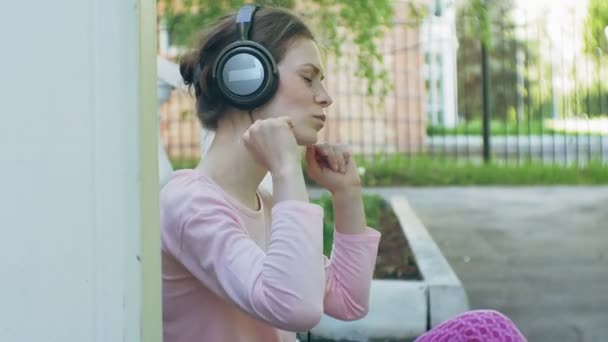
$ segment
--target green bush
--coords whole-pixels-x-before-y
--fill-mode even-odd
[[[606,114],[606,109],[608,109],[608,90],[605,85],[600,84],[596,82],[596,83],[588,87],[579,87],[568,96],[566,100],[570,105],[571,107],[570,111],[574,114],[580,114],[584,113],[590,117],[598,117]]]
[[[323,250],[324,254],[329,257],[330,255],[333,242],[333,234],[335,222],[333,203],[331,195],[325,194],[319,198],[311,199],[311,202],[319,205],[324,209],[323,232],[324,243]],[[368,195],[363,195],[364,209],[368,226],[373,227],[379,227],[381,211],[387,204],[379,195]]]

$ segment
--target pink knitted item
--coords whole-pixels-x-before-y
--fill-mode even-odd
[[[476,310],[463,313],[449,320],[442,323],[415,340],[415,342],[526,342],[526,339],[511,320],[499,312],[491,310]]]

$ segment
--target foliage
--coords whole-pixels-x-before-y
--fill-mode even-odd
[[[485,43],[488,47],[492,44],[489,19],[490,21],[491,14],[488,9],[488,4],[486,0],[469,0],[468,9],[469,15],[472,15],[473,19],[469,23],[468,29],[473,32],[477,32],[479,34],[479,38],[481,42]]]
[[[529,42],[522,41],[517,34],[518,30],[511,15],[513,0],[470,0],[458,8],[456,29],[459,42],[457,57],[457,79],[458,113],[465,119],[481,118],[482,108],[481,40],[487,40],[488,51],[490,111],[496,119],[506,119],[511,111],[518,109],[521,121],[524,114],[539,106],[539,85],[542,71],[537,68],[539,47]],[[523,66],[518,72],[518,64]]]
[[[326,48],[330,55],[340,56],[341,43],[346,42],[352,42],[359,49],[356,57],[358,66],[356,75],[366,82],[367,95],[385,95],[390,88],[389,78],[386,70],[382,64],[382,54],[377,44],[386,30],[392,26],[393,16],[393,0],[377,0],[373,1],[361,0],[257,0],[257,4],[279,6],[293,9],[302,15],[316,32],[317,37],[322,47]],[[172,0],[160,0],[165,7],[164,16],[165,23],[169,32],[171,43],[178,46],[189,45],[189,41],[195,32],[214,21],[218,17],[226,13],[237,10],[245,2],[241,0],[183,0],[183,7],[172,6],[176,2]],[[412,16],[425,15],[417,1],[411,1],[410,11]]]
[[[361,0],[310,0],[307,7],[303,12],[303,16],[315,27],[321,43],[329,52],[337,57],[341,55],[342,42],[353,42],[358,49],[356,56],[356,62],[358,66],[355,76],[365,80],[367,84],[366,90],[368,95],[385,95],[390,89],[389,79],[386,68],[382,65],[383,56],[378,46],[378,42],[383,36],[386,29],[392,27],[393,15],[393,1],[387,0],[371,1]]]
[[[564,113],[566,114],[583,115],[581,116],[595,117],[603,115],[608,111],[608,86],[604,83],[598,81],[593,84],[582,87],[577,87],[576,91],[571,92],[566,99],[567,103],[571,104],[572,109],[571,113]]]
[[[605,33],[605,28],[608,27],[608,1],[604,0],[589,0],[588,3],[587,16],[584,25],[584,34],[585,52],[592,56],[597,56],[599,51],[604,55],[608,54],[608,38]]]

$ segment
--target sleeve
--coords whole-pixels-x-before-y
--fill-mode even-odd
[[[168,250],[203,284],[219,296],[234,304],[251,315],[280,329],[288,331],[301,331],[310,329],[320,321],[323,310],[323,298],[325,282],[325,270],[323,266],[321,228],[323,213],[322,208],[314,204],[298,201],[282,201],[272,207],[271,238],[266,252],[259,248],[248,235],[233,208],[218,194],[207,193],[194,195],[182,201],[178,222],[166,237]]]
[[[369,297],[371,282],[375,266],[379,243],[381,235],[378,231],[368,227],[363,234],[344,234],[334,231],[334,241],[330,260],[326,259],[326,283],[324,303],[324,310],[326,314],[337,319],[349,321],[359,319],[365,316],[369,309]]]

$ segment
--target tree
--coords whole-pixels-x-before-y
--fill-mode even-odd
[[[535,88],[537,80],[531,78],[532,68],[538,59],[538,49],[528,42],[524,42],[516,33],[517,28],[510,14],[514,5],[512,0],[470,0],[461,5],[457,10],[457,22],[456,27],[459,44],[457,56],[457,77],[459,113],[467,119],[481,119],[482,108],[481,42],[486,41],[488,52],[490,111],[492,118],[513,119],[512,115],[520,102],[525,100],[528,107],[537,108],[536,103],[531,103],[532,99],[530,89]],[[525,62],[521,61],[521,56],[525,56]],[[524,68],[518,70],[518,64]],[[518,52],[520,56],[518,62]]]
[[[379,50],[377,43],[385,31],[392,26],[393,12],[393,0],[272,0],[257,0],[257,4],[280,6],[295,10],[305,18],[310,23],[323,47],[331,54],[339,56],[341,43],[345,41],[352,41],[359,49],[357,60],[359,67],[356,75],[367,81],[367,95],[384,95],[389,89],[388,78],[385,68],[376,66],[381,65],[383,57]],[[160,0],[165,9],[164,16],[172,44],[179,45],[186,45],[194,32],[207,25],[223,14],[237,9],[244,4],[244,0],[182,0],[180,8],[173,5],[177,2],[173,0]],[[413,1],[410,6],[412,14],[419,17],[424,11],[419,10],[424,6]]]
[[[608,54],[608,38],[605,33],[606,27],[608,27],[608,1],[604,0],[589,0],[588,7],[587,16],[584,23],[584,34],[585,52],[594,57],[598,55],[598,48],[601,49],[602,54],[604,55]]]
[[[597,78],[593,84],[588,83],[580,87],[580,91],[571,95],[571,102],[576,104],[580,108],[579,112],[583,112],[590,116],[601,115],[605,115],[608,111],[608,97],[605,86],[606,82],[605,69],[602,65],[607,60],[608,50],[608,1],[604,0],[589,0],[587,11],[587,15],[584,21],[584,29],[583,33],[584,51],[595,63],[595,68],[594,72]]]

